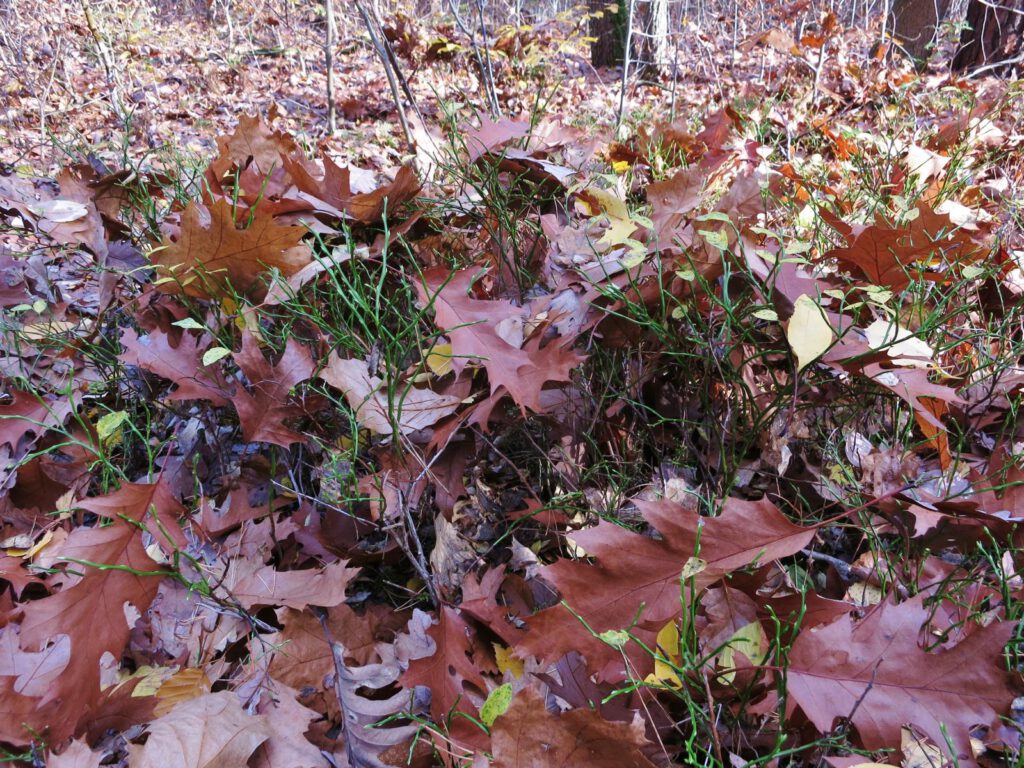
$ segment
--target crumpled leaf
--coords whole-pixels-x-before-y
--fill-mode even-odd
[[[381,753],[411,740],[419,730],[419,725],[414,722],[379,728],[368,727],[383,719],[401,712],[416,713],[422,710],[423,702],[416,697],[416,690],[401,689],[387,697],[371,698],[362,694],[362,690],[379,691],[393,687],[401,676],[401,667],[394,644],[379,643],[377,649],[381,662],[352,667],[346,662],[344,645],[334,642],[332,649],[336,672],[335,678],[337,695],[341,703],[345,722],[345,746],[350,765],[360,768],[385,768],[388,764],[380,760]]]
[[[319,377],[344,393],[346,400],[355,412],[356,418],[360,425],[378,434],[389,435],[393,432],[387,387],[381,377],[370,375],[368,363],[361,360],[341,358],[333,352]],[[429,389],[398,383],[393,398],[393,416],[400,432],[407,434],[430,427],[443,418],[455,412],[462,400],[458,397],[436,393]]]

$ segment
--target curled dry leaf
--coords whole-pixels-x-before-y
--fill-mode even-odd
[[[356,418],[360,425],[378,434],[390,435],[393,431],[392,418],[402,434],[407,434],[433,426],[439,420],[455,412],[462,400],[458,397],[436,393],[431,390],[416,387],[409,383],[395,383],[395,390],[392,396],[381,378],[370,374],[368,363],[361,360],[341,358],[334,352],[318,376],[343,393],[349,405],[355,412]]]
[[[420,714],[422,703],[416,699],[416,689],[401,689],[390,695],[381,693],[392,689],[401,676],[401,667],[394,645],[381,643],[376,646],[381,662],[352,667],[346,662],[344,646],[336,642],[332,646],[335,669],[335,685],[345,724],[345,749],[350,765],[356,768],[384,768],[391,763],[382,761],[381,754],[412,740],[419,730],[419,724],[412,722],[385,727],[372,727],[375,723],[400,713]]]

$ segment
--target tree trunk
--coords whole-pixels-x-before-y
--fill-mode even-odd
[[[590,19],[589,24],[589,36],[593,38],[591,45],[591,63],[595,68],[616,66],[624,61],[626,4],[630,0],[619,0],[616,11],[610,10],[608,0],[589,0]]]
[[[893,36],[918,67],[924,66],[930,52],[930,47],[934,40],[939,23],[943,20],[950,4],[950,0],[892,0],[891,20]]]
[[[669,7],[668,0],[640,0],[638,7],[638,19],[640,33],[638,51],[638,61],[645,72],[649,74],[663,74],[670,69],[672,61],[669,31]]]
[[[999,74],[1008,75],[1015,65],[1021,70],[1022,39],[1024,41],[1024,0],[971,0],[968,6],[966,18],[967,25],[961,35],[959,48],[952,62],[954,72],[963,72],[985,67],[994,70]]]

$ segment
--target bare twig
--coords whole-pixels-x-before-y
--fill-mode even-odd
[[[401,97],[397,80],[382,40],[383,36],[382,32],[378,30],[376,22],[367,11],[360,0],[353,1],[362,18],[374,48],[383,66],[397,110],[399,118],[407,143],[410,152],[415,151],[415,144]]]

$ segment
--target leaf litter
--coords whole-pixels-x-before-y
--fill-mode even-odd
[[[95,158],[60,171],[54,184],[19,173],[0,177],[4,390],[0,408],[0,449],[5,455],[0,572],[0,743],[14,761],[60,765],[742,765],[786,758],[793,764],[1011,764],[1019,748],[1020,444],[1017,428],[1022,238],[998,190],[1020,181],[1020,126],[1007,93],[919,125],[893,123],[902,140],[889,148],[872,135],[879,106],[891,117],[907,106],[890,74],[925,100],[934,80],[874,59],[851,78],[853,30],[839,33],[826,16],[820,41],[775,29],[744,42],[740,67],[770,60],[774,88],[811,86],[790,58],[827,46],[836,60],[812,99],[755,100],[738,80],[735,98],[686,104],[694,120],[638,121],[621,140],[557,114],[588,99],[578,81],[539,120],[470,118],[433,132],[431,164],[393,153],[386,168],[328,151],[330,136],[310,155],[277,106],[210,137],[200,186],[162,166],[106,167]],[[426,23],[405,19],[413,52]]]

